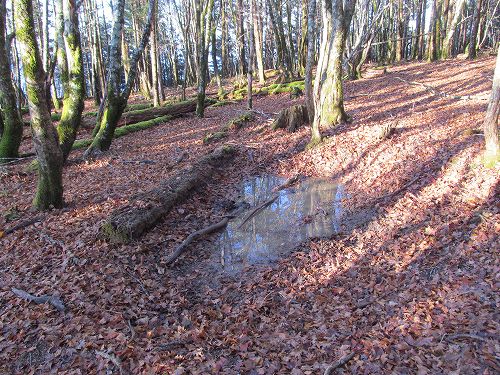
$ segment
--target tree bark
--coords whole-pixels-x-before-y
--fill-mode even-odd
[[[250,0],[250,12],[248,21],[249,37],[249,50],[247,78],[247,108],[252,110],[253,106],[252,86],[253,82],[253,71],[254,49],[254,29],[253,25],[254,13],[254,5],[253,0]]]
[[[19,156],[18,153],[22,139],[23,131],[23,122],[20,116],[17,104],[16,95],[11,76],[9,53],[10,47],[6,42],[4,30],[6,29],[6,0],[0,0],[0,117],[2,124],[0,134],[0,164],[4,161],[8,161],[8,158],[15,158]]]
[[[39,171],[37,190],[33,203],[37,209],[47,209],[51,207],[59,208],[63,207],[63,192],[62,175],[63,157],[58,142],[58,138],[56,130],[52,125],[45,89],[45,75],[35,35],[35,29],[33,17],[33,9],[31,0],[14,0],[14,6],[16,14],[16,29],[17,39],[22,48],[22,61],[27,90],[34,146],[37,156]]]
[[[485,140],[485,153],[484,158],[486,166],[493,166],[500,161],[500,148],[498,122],[500,111],[500,54],[497,57],[492,89],[484,123],[483,125]]]
[[[463,8],[465,4],[465,0],[457,0],[455,4],[455,8],[453,17],[450,24],[448,24],[448,28],[443,45],[443,49],[442,54],[443,58],[454,57],[454,49],[456,33],[456,28],[463,11]]]
[[[308,36],[307,45],[307,56],[305,70],[305,99],[308,112],[309,120],[312,126],[311,130],[312,134],[312,142],[315,143],[321,141],[321,136],[319,127],[319,123],[314,123],[314,99],[313,86],[312,71],[314,62],[315,48],[315,28],[316,24],[315,20],[316,14],[316,0],[308,0],[308,9],[307,32]]]
[[[208,65],[208,51],[209,41],[212,31],[213,10],[214,0],[207,0],[207,2],[203,2],[203,4],[198,1],[195,2],[196,22],[196,37],[197,41],[196,45],[197,65],[197,102],[196,115],[199,117],[204,117],[207,79]]]
[[[253,30],[255,38],[254,39],[255,45],[256,59],[258,71],[259,81],[263,85],[265,82],[265,77],[263,55],[262,27],[259,17],[256,11],[255,12],[256,7],[255,0],[251,0],[253,5],[254,13],[252,17],[253,19]]]
[[[84,107],[85,87],[83,61],[81,42],[78,20],[77,6],[75,0],[64,0],[63,6],[64,22],[64,45],[59,48],[65,50],[67,72],[63,104],[63,108],[60,121],[57,128],[60,146],[63,154],[63,160],[66,161],[71,150],[81,123],[81,117]]]
[[[157,33],[158,5],[155,1],[155,7],[153,11],[154,12],[151,29],[151,48],[150,50],[152,78],[153,104],[156,107],[160,106],[160,98],[159,81],[158,77],[160,74],[158,67],[158,61]]]
[[[472,27],[469,40],[468,59],[475,59],[477,55],[477,48],[476,50],[477,42],[477,38],[479,25],[481,16],[481,12],[482,0],[476,0],[476,7],[474,13],[474,17],[472,23]]]
[[[346,121],[348,117],[344,110],[343,99],[342,72],[342,60],[347,32],[352,16],[354,10],[355,0],[349,0],[344,8],[342,0],[324,0],[322,9],[323,17],[322,38],[319,58],[314,88],[314,97],[315,111],[314,126],[319,127],[331,127]]]
[[[106,106],[105,106],[102,117],[100,121],[99,129],[91,144],[85,153],[85,157],[94,157],[110,148],[116,127],[125,108],[137,74],[138,63],[141,56],[149,39],[151,29],[154,5],[156,0],[150,0],[147,19],[144,29],[140,44],[134,52],[131,61],[129,76],[124,88],[121,88],[121,44],[122,32],[124,25],[124,0],[117,0],[115,11],[116,17],[114,22],[112,39],[110,47],[108,74]]]

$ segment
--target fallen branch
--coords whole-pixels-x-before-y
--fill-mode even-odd
[[[43,220],[45,216],[37,216],[37,217],[30,219],[24,221],[20,223],[15,225],[11,228],[5,230],[4,233],[6,235],[10,234],[20,229],[22,229],[34,224]]]
[[[31,294],[26,292],[26,291],[15,288],[11,288],[11,291],[19,297],[26,300],[33,302],[37,304],[41,304],[48,303],[55,307],[59,311],[64,311],[65,307],[63,303],[57,296],[51,295],[35,296]]]
[[[112,362],[118,369],[120,373],[120,374],[124,374],[123,368],[122,368],[121,364],[121,360],[113,354],[108,353],[103,351],[97,350],[95,350],[96,355],[100,356]]]
[[[341,358],[340,360],[335,363],[331,365],[325,370],[324,375],[331,375],[335,369],[336,369],[343,366],[349,362],[355,355],[354,351],[353,353],[352,351],[351,353]]]
[[[226,216],[220,221],[205,228],[194,232],[189,235],[175,250],[166,260],[166,264],[169,265],[173,263],[185,250],[189,244],[200,237],[217,231],[226,227],[230,219],[236,217],[244,208],[244,206],[241,206],[230,214]]]
[[[205,235],[219,230],[227,226],[229,221],[229,217],[225,217],[224,219],[215,224],[209,226],[205,228],[192,233],[184,240],[166,260],[166,264],[169,265],[173,263],[185,250],[189,244],[198,238]]]
[[[286,188],[294,184],[299,180],[300,176],[300,174],[297,174],[289,178],[282,184],[272,189],[272,192],[277,192]]]
[[[377,199],[377,200],[381,200],[389,198],[394,196],[398,194],[410,186],[414,183],[420,178],[422,177],[418,176],[417,176],[401,187],[393,192],[386,194],[378,198]]]
[[[450,335],[445,339],[448,341],[454,341],[460,339],[471,339],[485,342],[488,340],[487,339],[482,337],[475,334],[452,334],[454,335]]]
[[[272,204],[279,196],[280,195],[276,195],[253,209],[249,214],[245,220],[240,224],[238,228],[240,228],[253,217],[257,213],[261,210]]]
[[[442,92],[430,85],[421,82],[413,81],[408,81],[400,77],[394,77],[397,79],[409,85],[414,86],[420,86],[429,91],[434,95],[446,98],[461,100],[489,100],[489,98],[470,95],[466,96],[453,95],[443,92]]]

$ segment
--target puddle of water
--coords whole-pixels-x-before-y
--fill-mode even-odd
[[[292,187],[276,192],[271,191],[285,182],[285,178],[269,175],[251,178],[243,183],[241,194],[241,199],[249,203],[252,207],[231,221],[224,232],[219,237],[217,246],[220,250],[220,261],[226,271],[237,271],[248,265],[269,263],[291,252],[301,243],[312,238],[330,237],[340,231],[341,201],[343,194],[342,186],[334,184],[331,179],[321,178],[307,179]],[[269,206],[261,210],[243,225],[242,224],[254,207],[277,195],[279,197]]]

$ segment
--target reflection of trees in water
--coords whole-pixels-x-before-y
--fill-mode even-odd
[[[243,198],[255,206],[269,199],[275,194],[279,194],[278,199],[272,204],[251,218],[241,229],[237,228],[246,216],[246,214],[232,222],[221,237],[223,249],[221,253],[226,266],[235,262],[244,263],[256,263],[276,258],[285,251],[289,251],[296,247],[299,243],[310,238],[329,236],[338,231],[338,222],[340,218],[340,196],[342,191],[326,179],[311,179],[294,188],[283,190],[277,193],[272,191],[274,187],[278,186],[285,180],[272,176],[265,176],[252,179],[244,184]]]

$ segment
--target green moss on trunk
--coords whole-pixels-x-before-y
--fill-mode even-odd
[[[22,139],[23,129],[23,123],[18,111],[17,106],[16,97],[12,81],[8,53],[8,48],[4,34],[6,14],[5,1],[1,0],[0,3],[0,101],[2,129],[0,133],[0,164],[4,161],[8,161],[8,158],[13,158],[18,157],[18,151]]]

